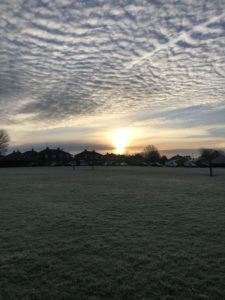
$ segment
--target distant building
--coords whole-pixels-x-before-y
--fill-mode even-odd
[[[51,149],[47,147],[47,148],[39,152],[38,152],[33,149],[29,151],[22,153],[18,150],[11,153],[5,156],[0,159],[0,167],[5,167],[28,166],[49,165],[67,165],[72,159],[72,158],[71,154],[64,151],[59,148],[55,149]]]
[[[0,167],[17,167],[26,166],[26,163],[24,155],[18,149],[17,151],[13,151],[13,152],[1,158],[0,165]]]
[[[193,160],[189,159],[190,160],[186,160],[184,163],[184,166],[187,167],[196,167],[197,166]]]
[[[40,163],[47,165],[54,163],[59,164],[65,164],[65,163],[70,161],[72,157],[71,154],[64,151],[59,148],[55,149],[51,149],[47,147],[47,148],[43,150],[38,153]]]
[[[225,155],[224,153],[220,153],[222,154],[218,154],[220,155],[216,157],[212,162],[214,166],[221,167],[225,167]]]
[[[39,153],[33,149],[32,150],[24,152],[23,155],[24,155],[24,159],[28,162],[32,164],[32,163],[34,164],[38,164],[40,160]]]
[[[208,162],[205,158],[200,157],[195,160],[195,165],[196,163],[197,167],[204,167],[202,168],[206,167],[209,167],[209,163]]]
[[[175,160],[168,160],[165,164],[165,166],[170,167],[177,167],[178,165]]]
[[[118,155],[111,153],[106,153],[108,154],[104,155],[104,164],[105,166],[116,165],[116,164],[118,161]]]
[[[18,150],[16,151],[14,151],[6,156],[5,159],[9,161],[21,161],[25,159],[24,154],[22,153]]]
[[[78,165],[84,163],[90,165],[100,165],[104,162],[103,161],[104,156],[103,155],[99,153],[94,150],[92,151],[88,151],[86,148],[84,151],[79,153],[75,155],[75,160],[76,160]]]
[[[167,161],[165,162],[165,166],[174,167],[183,167],[181,166],[190,167],[194,167],[195,165],[190,156],[185,156],[177,155],[175,156],[174,156]]]

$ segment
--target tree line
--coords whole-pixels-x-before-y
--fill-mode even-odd
[[[223,151],[220,150],[203,148],[199,150],[200,152],[200,158],[203,159],[208,163],[209,167],[209,175],[212,176],[213,176],[213,160],[215,159],[222,154],[224,154]],[[145,147],[143,154],[144,156],[149,162],[154,163],[159,162],[163,160],[167,159],[165,156],[161,156],[157,148],[153,145],[147,145],[149,146]]]

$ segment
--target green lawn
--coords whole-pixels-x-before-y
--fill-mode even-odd
[[[81,167],[73,171],[70,167],[42,168],[0,169],[0,299],[76,299],[183,299],[225,299],[225,169],[214,169],[215,177],[209,178],[207,169],[199,169],[139,167],[97,167],[94,171],[87,167]]]

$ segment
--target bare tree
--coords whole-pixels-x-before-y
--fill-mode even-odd
[[[7,150],[9,143],[10,139],[8,134],[6,130],[2,129],[0,129],[0,155],[4,154]]]
[[[206,160],[209,166],[210,170],[210,176],[213,176],[213,160],[220,155],[220,151],[213,149],[206,149],[204,148],[200,150],[201,155],[200,157]]]
[[[149,145],[144,148],[143,157],[148,161],[152,163],[154,163],[159,162],[159,161],[161,157],[159,152],[157,148],[153,145]]]

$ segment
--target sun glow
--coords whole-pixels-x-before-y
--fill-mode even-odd
[[[113,138],[113,143],[115,147],[115,151],[117,154],[121,154],[125,153],[127,145],[128,145],[128,140],[130,136],[130,129],[126,128],[120,128],[122,129],[118,129],[115,133],[114,131]]]

